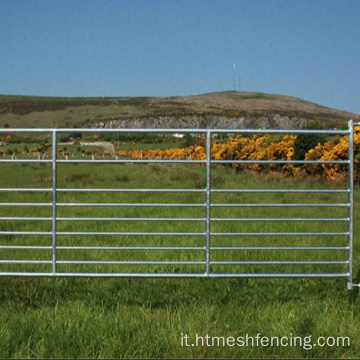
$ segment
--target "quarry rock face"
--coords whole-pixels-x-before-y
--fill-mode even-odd
[[[162,128],[167,129],[188,128],[192,129],[201,128],[224,129],[254,129],[258,128],[263,129],[269,128],[282,129],[297,129],[309,126],[315,120],[302,118],[277,115],[257,117],[230,117],[213,115],[195,116],[184,116],[174,117],[170,116],[156,117],[148,117],[121,119],[110,120],[105,122],[93,122],[86,125],[92,128],[119,128],[123,129],[128,128]]]

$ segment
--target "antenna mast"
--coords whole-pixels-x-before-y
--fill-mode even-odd
[[[233,72],[233,91],[236,91],[236,71],[235,73],[236,68],[236,64],[234,61]]]

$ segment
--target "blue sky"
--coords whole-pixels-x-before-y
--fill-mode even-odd
[[[55,96],[159,96],[188,95],[232,89],[233,65],[236,61],[236,79],[241,74],[241,90],[266,92],[294,96],[357,113],[360,106],[360,43],[359,38],[360,0],[220,0],[72,0],[0,0],[0,94],[50,95]]]

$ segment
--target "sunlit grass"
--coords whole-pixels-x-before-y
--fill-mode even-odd
[[[358,338],[360,304],[355,290],[350,296],[346,290],[346,279],[122,279],[0,278],[0,357],[276,357],[357,357],[360,350]],[[203,166],[59,164],[58,188],[150,188],[205,189],[205,170]],[[105,232],[205,232],[205,209],[201,207],[103,207],[66,207],[58,206],[58,217],[141,217],[200,218],[193,222],[151,221],[58,221],[58,232],[100,231]],[[307,350],[300,348],[180,347],[180,335],[242,336],[247,333],[254,336],[259,332],[269,336],[351,336],[351,348],[324,347]],[[179,251],[159,250],[64,250],[58,250],[58,261],[205,261],[204,250]],[[205,247],[205,236],[138,236],[58,235],[58,246],[182,246]],[[204,193],[167,194],[151,193],[86,193],[58,192],[58,203],[205,203]],[[252,221],[247,222],[213,221],[211,232],[347,232],[347,222],[276,222]],[[212,236],[211,246],[347,246],[347,236]],[[285,207],[227,208],[213,207],[210,214],[215,218],[335,217],[344,219],[348,216],[346,208],[289,208]],[[293,251],[213,250],[211,261],[346,260],[347,251]],[[284,181],[273,181],[215,166],[212,172],[213,188],[259,189],[272,188],[329,189],[331,185]],[[211,199],[215,203],[344,203],[348,201],[346,194],[214,194]],[[1,164],[0,187],[22,187],[51,188],[51,165]],[[204,273],[204,265],[170,265],[58,264],[58,272],[133,272]],[[212,265],[211,272],[347,272],[347,265]],[[51,221],[0,221],[0,231],[51,231]],[[28,245],[51,246],[51,235],[28,236],[0,235],[1,245]],[[0,207],[0,217],[51,216],[51,207]],[[0,251],[0,259],[24,259],[51,260],[51,250],[4,250]],[[1,202],[51,202],[51,192],[41,193],[1,193]],[[0,271],[51,271],[51,264],[0,264]],[[355,277],[358,269],[358,222],[355,220]],[[359,192],[355,190],[356,209],[359,203]]]

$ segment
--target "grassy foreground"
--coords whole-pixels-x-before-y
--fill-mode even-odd
[[[346,279],[72,279],[0,278],[0,357],[33,358],[85,357],[158,358],[174,357],[187,358],[207,357],[238,358],[280,357],[355,358],[360,355],[360,302],[357,291],[346,292]],[[59,187],[94,188],[204,188],[204,170],[201,166],[117,165],[61,165],[59,167]],[[255,336],[259,333],[266,336],[310,336],[350,336],[351,347],[314,347],[310,351],[299,347],[181,347],[181,334],[188,334],[192,341],[197,333],[201,336]],[[109,222],[59,221],[59,231],[203,231],[204,225],[201,221],[189,223],[154,222]],[[58,216],[139,217],[204,217],[203,208],[94,208],[60,207]],[[143,245],[204,246],[204,237],[173,237],[59,236],[58,245],[105,245],[114,246]],[[59,259],[106,260],[203,260],[203,252],[187,252],[155,251],[146,253],[97,251],[63,251],[58,252]],[[213,208],[212,217],[346,217],[346,210],[327,208],[278,208]],[[270,180],[215,167],[213,174],[213,188],[326,188],[326,184]],[[346,231],[346,223],[286,223],[276,222],[242,223],[218,222],[213,225],[212,231],[224,232],[239,231],[249,232]],[[64,193],[59,195],[60,202],[203,202],[203,194],[164,195],[154,194],[86,194]],[[346,246],[346,237],[285,237],[213,237],[212,246],[293,245]],[[1,165],[0,187],[51,187],[50,165]],[[298,252],[232,252],[214,252],[212,260],[345,260],[345,252],[304,251]],[[213,195],[213,202],[275,202],[279,203],[302,202],[346,202],[344,195],[326,194],[316,195],[242,194],[238,196]],[[305,266],[291,265],[280,267],[275,265],[251,266],[214,265],[214,271],[264,272],[283,271],[346,272],[346,265]],[[141,266],[127,265],[85,265],[63,264],[58,271],[145,271]],[[51,253],[47,250],[0,250],[0,259],[50,259]],[[1,245],[50,245],[50,236],[0,236]],[[50,222],[1,221],[0,230],[50,230]],[[50,208],[8,208],[0,207],[0,216],[49,216]],[[1,202],[49,202],[50,194],[1,194]],[[153,265],[150,270],[160,272],[203,272],[203,265],[178,265],[162,266]],[[0,270],[19,270],[50,271],[50,264],[15,265],[1,264]],[[355,277],[359,268],[359,224],[355,216]],[[357,189],[355,196],[357,210],[359,206],[360,194]]]

